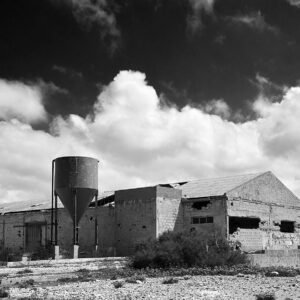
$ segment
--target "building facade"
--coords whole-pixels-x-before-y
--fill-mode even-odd
[[[277,178],[270,172],[261,173],[211,179],[203,179],[173,184],[163,184],[149,187],[121,190],[103,195],[98,201],[99,208],[95,209],[95,202],[88,208],[79,224],[79,255],[83,257],[94,255],[95,243],[95,217],[98,221],[98,255],[107,256],[116,256],[130,255],[133,251],[136,244],[143,240],[150,238],[154,239],[167,230],[174,231],[197,231],[206,234],[220,234],[229,240],[241,244],[241,248],[247,252],[258,252],[266,250],[300,249],[300,200]],[[11,207],[1,207],[2,213],[0,217],[0,241],[2,249],[8,249],[13,253],[21,253],[33,251],[48,244],[51,239],[51,213],[48,202],[29,206],[22,205]],[[72,219],[61,205],[58,211],[58,244],[63,255],[72,252]]]

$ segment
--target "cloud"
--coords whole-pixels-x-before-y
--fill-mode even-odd
[[[83,74],[82,73],[69,68],[66,68],[62,66],[58,65],[54,65],[52,68],[52,70],[56,71],[60,73],[68,76],[74,78],[79,78],[79,79],[83,78]]]
[[[254,80],[250,79],[249,81],[257,88],[259,94],[258,99],[259,100],[263,98],[267,98],[268,100],[272,102],[277,101],[281,101],[284,94],[288,91],[288,87],[285,85],[281,85],[276,83],[272,81],[268,78],[258,73],[257,73]]]
[[[37,85],[42,93],[43,94],[51,95],[56,94],[65,94],[65,95],[69,94],[69,91],[66,89],[58,86],[52,82],[45,82],[44,80],[40,79],[39,79],[33,84]]]
[[[207,103],[203,108],[204,111],[208,113],[218,115],[225,119],[229,119],[229,118],[231,115],[231,110],[227,103],[222,99],[217,99],[219,100],[212,100]]]
[[[296,7],[300,8],[300,0],[287,0],[292,6],[296,6]]]
[[[188,30],[193,34],[202,28],[202,16],[203,12],[210,15],[213,13],[213,8],[215,0],[189,0],[189,2],[191,9],[191,13],[188,15],[187,20]]]
[[[37,85],[26,85],[22,83],[18,82],[8,81],[0,78],[0,120],[8,120],[14,118],[26,123],[35,123],[47,120],[47,114],[44,108],[41,98],[41,88]]]
[[[3,201],[30,200],[50,200],[51,176],[51,162],[53,158],[64,155],[81,155],[99,158],[99,187],[101,191],[149,185],[164,182],[173,182],[198,178],[271,170],[299,195],[300,161],[299,157],[300,141],[298,132],[300,116],[300,86],[288,89],[281,101],[274,104],[266,98],[259,98],[253,104],[253,109],[258,113],[258,119],[235,124],[219,116],[231,109],[221,100],[208,101],[208,106],[199,108],[188,105],[181,109],[170,106],[161,101],[154,88],[147,84],[145,74],[132,71],[122,71],[103,89],[94,105],[94,110],[86,119],[74,114],[65,118],[58,116],[52,121],[50,133],[35,130],[29,125],[19,121],[6,119],[0,123],[0,143],[5,146],[0,148],[0,189]]]
[[[91,30],[94,25],[99,29],[99,33],[102,39],[107,41],[110,47],[111,51],[114,51],[118,45],[119,40],[120,36],[120,31],[117,25],[116,18],[109,1],[103,0],[63,0],[63,2],[70,7],[75,18],[77,22],[81,25],[87,30]],[[56,4],[61,4],[59,0],[49,0]]]
[[[258,12],[249,14],[247,15],[238,15],[226,18],[228,19],[232,22],[236,24],[240,24],[259,31],[261,32],[265,31],[269,31],[274,33],[278,33],[278,29],[275,27],[270,25],[265,21],[264,17],[259,10]]]

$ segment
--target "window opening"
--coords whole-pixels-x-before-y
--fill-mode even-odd
[[[198,224],[213,223],[213,217],[192,217],[191,223],[194,224]]]
[[[290,233],[294,233],[295,229],[294,222],[290,221],[281,221],[280,227],[280,231],[283,232]]]
[[[259,224],[260,220],[259,218],[243,217],[229,217],[229,234],[231,234],[235,232],[238,228],[251,229],[255,229],[259,228]]]
[[[203,208],[207,208],[208,206],[211,202],[209,201],[197,201],[199,202],[195,202],[192,204],[192,208],[199,210],[201,210]]]

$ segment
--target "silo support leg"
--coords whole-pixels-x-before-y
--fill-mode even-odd
[[[55,250],[55,260],[60,259],[59,250],[59,246],[57,245],[54,246]]]
[[[74,245],[73,248],[73,259],[77,259],[78,257],[79,249],[79,245]]]
[[[94,256],[97,257],[98,251],[98,195],[96,192],[95,199],[95,252]]]

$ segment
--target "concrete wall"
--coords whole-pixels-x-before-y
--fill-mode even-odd
[[[141,188],[117,191],[115,194],[115,233],[116,243],[115,241],[117,255],[120,256],[128,255],[132,253],[136,243],[149,238],[156,238],[156,187],[148,187],[146,188]]]
[[[51,215],[50,210],[45,210],[43,211],[32,211],[6,214],[0,216],[0,244],[2,248],[9,248],[12,252],[22,254],[26,252],[26,224],[40,223],[42,227],[42,245],[46,245],[51,239]],[[98,219],[99,229],[98,233],[99,247],[99,251],[103,254],[111,250],[114,245],[114,208],[104,207],[98,207]],[[79,251],[81,257],[91,256],[94,249],[95,235],[95,208],[89,208],[85,213],[79,223]],[[61,254],[68,256],[72,254],[73,240],[73,225],[72,220],[65,209],[63,208],[58,209],[58,242]]]
[[[250,251],[270,249],[297,249],[300,244],[300,232],[299,228],[300,220],[300,200],[293,195],[272,173],[268,172],[235,189],[227,194],[228,199],[227,208],[227,212],[228,216],[247,217],[256,217],[260,219],[259,229],[241,229],[230,236],[230,240],[242,242],[242,249],[246,251]],[[280,225],[281,221],[291,221],[295,223],[295,233],[290,233],[280,232]]]
[[[189,231],[194,229],[198,231],[198,232],[210,234],[214,233],[219,233],[225,237],[226,235],[226,199],[216,199],[201,198],[197,199],[189,200],[183,202],[183,217],[184,229]],[[213,217],[213,223],[196,224],[192,224],[192,217]],[[207,206],[200,209],[193,208],[193,203],[198,202],[202,202],[204,201],[208,201],[210,202]]]
[[[179,231],[183,230],[183,211],[182,207],[181,202],[182,191],[176,189],[165,187],[157,186],[156,205],[156,216],[157,224],[156,237],[157,237],[166,231]]]
[[[266,253],[262,254],[251,254],[247,256],[251,259],[250,260],[251,264],[254,265],[262,267],[278,266],[299,268],[300,266],[300,250],[267,250]]]

